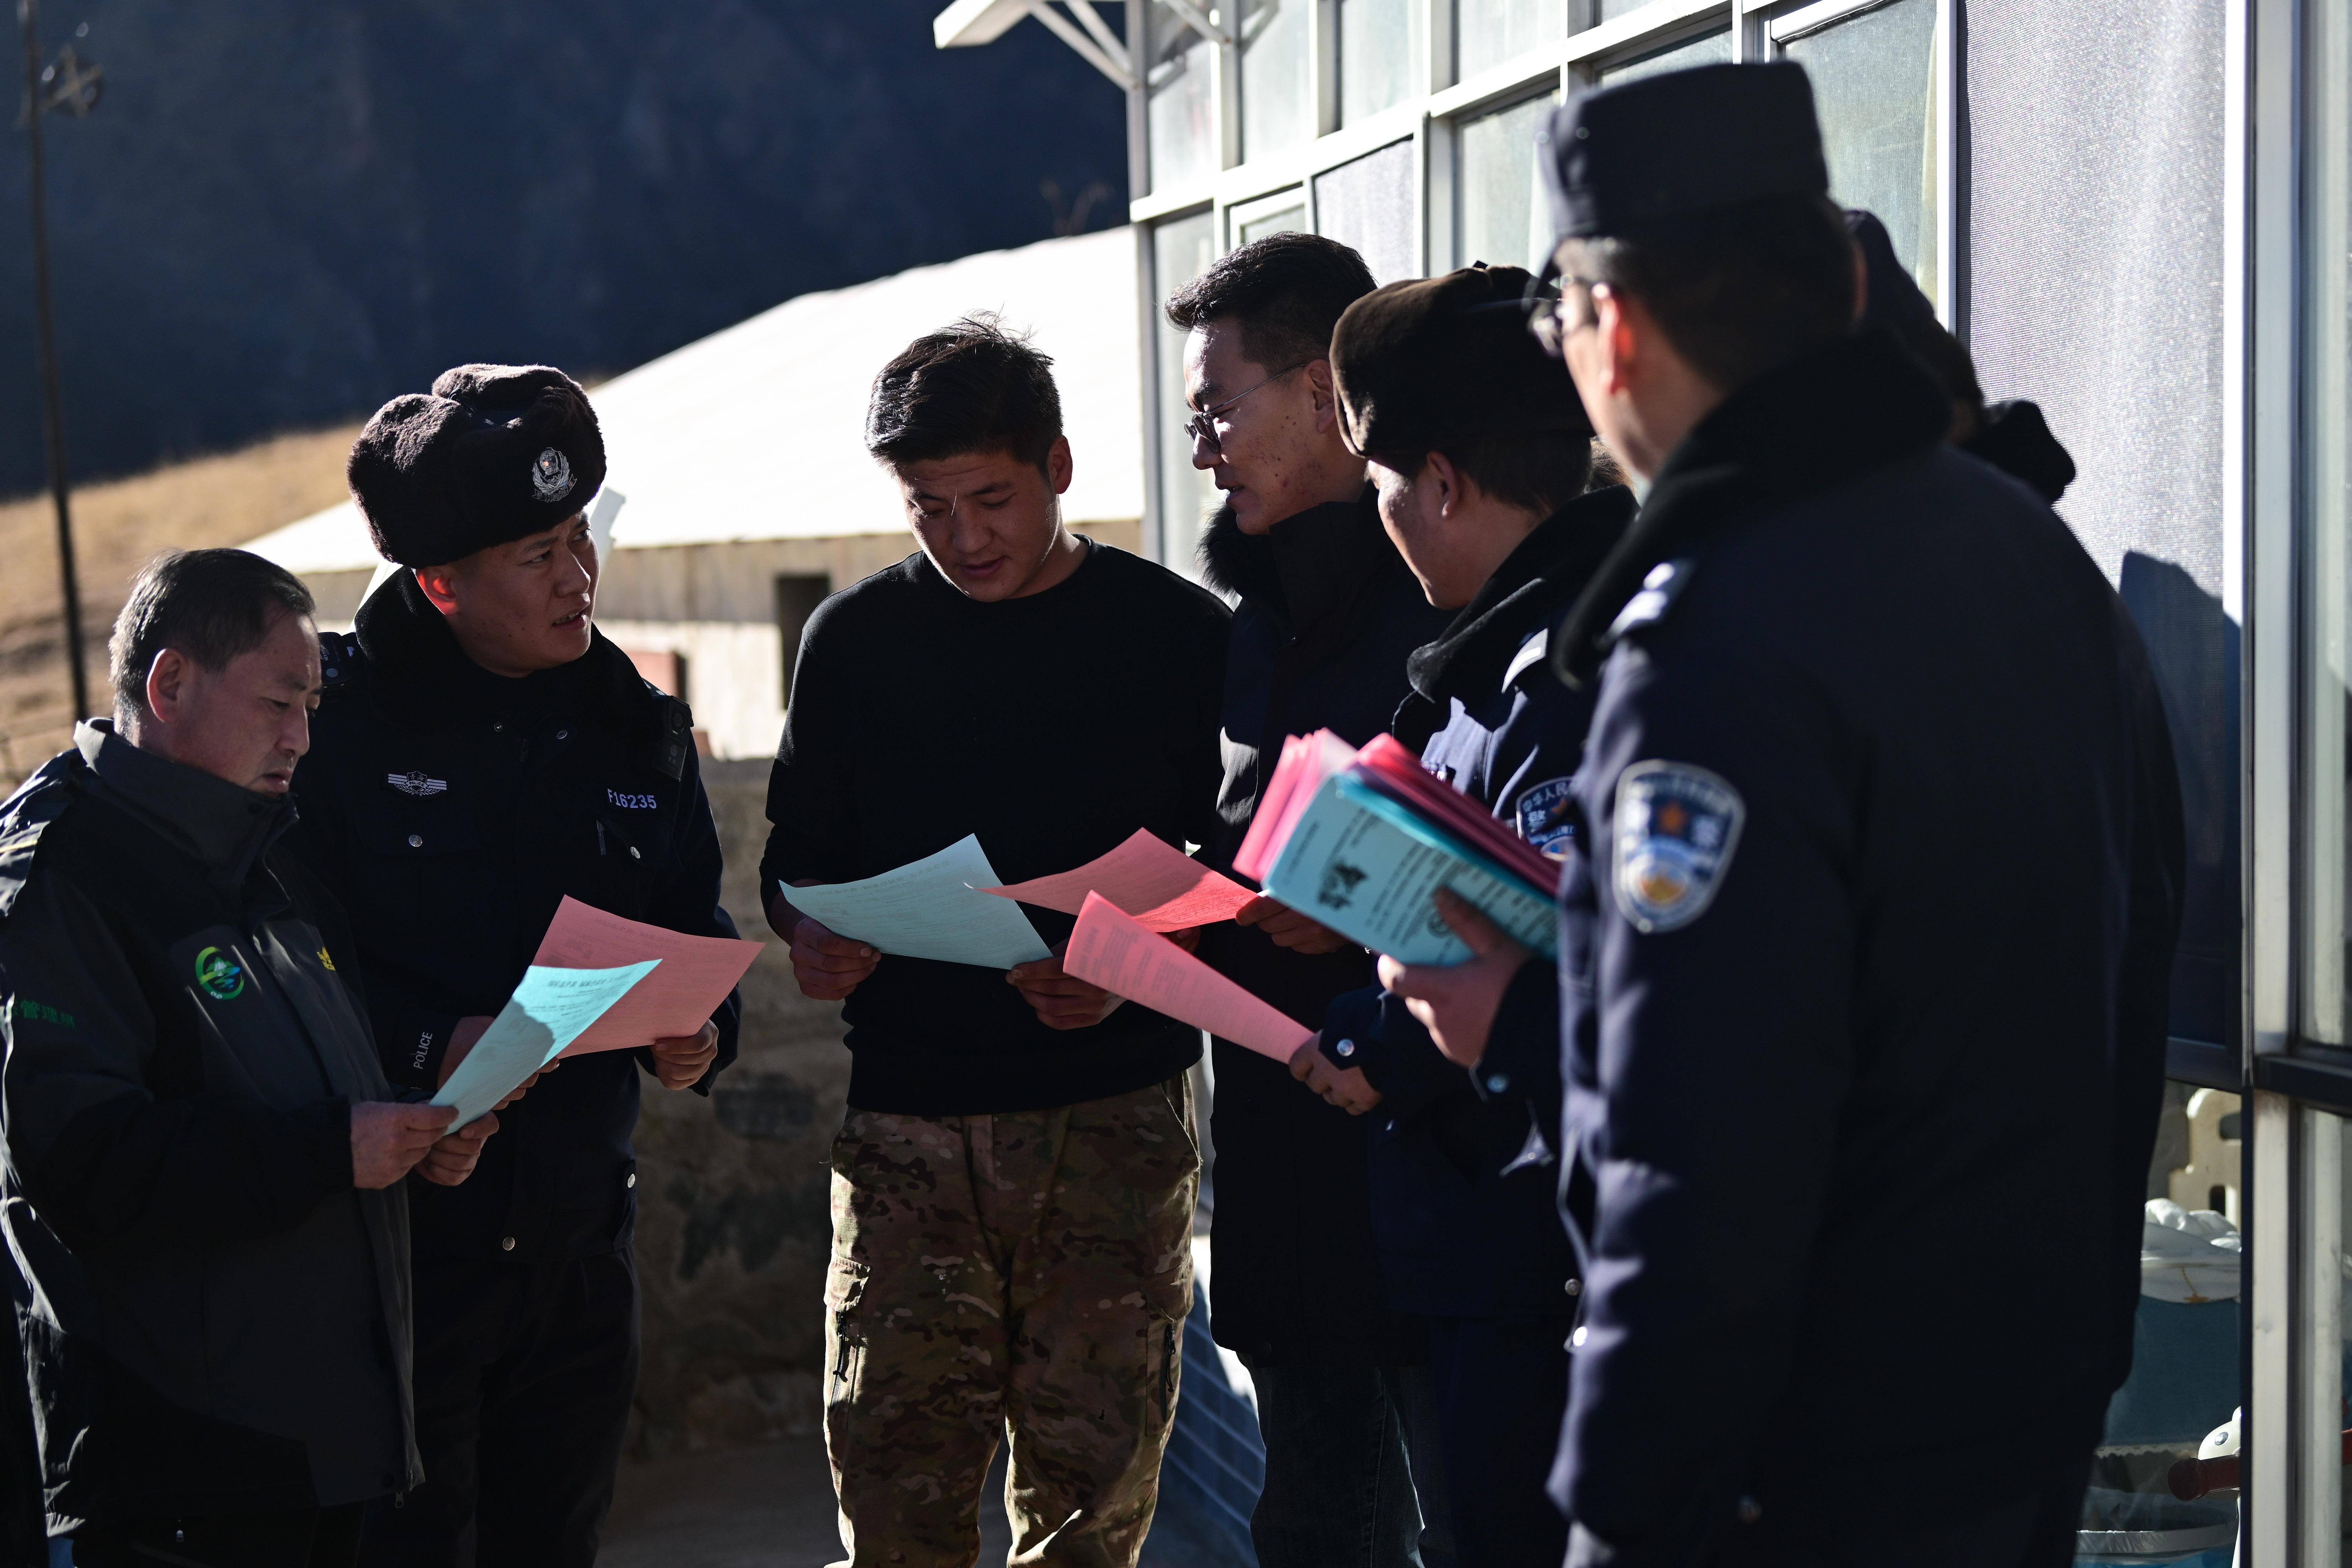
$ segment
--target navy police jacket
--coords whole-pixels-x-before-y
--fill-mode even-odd
[[[322,637],[326,692],[293,787],[301,822],[292,839],[349,910],[378,1047],[394,1083],[428,1089],[436,1084],[452,1028],[462,1016],[496,1014],[522,976],[564,895],[624,917],[698,935],[733,937],[737,930],[719,901],[720,847],[698,771],[686,705],[653,689],[600,633],[582,659],[517,680],[488,674],[466,657],[438,613],[402,571],[361,607],[355,636]],[[456,1188],[410,1182],[414,1241],[419,1255],[557,1259],[612,1250],[630,1243],[635,1213],[634,1130],[649,1051],[607,1051],[570,1058],[505,1110],[473,1176]],[[734,1057],[740,1005],[732,995],[719,1013],[719,1053],[699,1090]]]
[[[2039,495],[1941,441],[1949,408],[1927,374],[1882,335],[1854,334],[1811,351],[1731,395],[1669,457],[1634,527],[1552,638],[1566,676],[1598,686],[1561,899],[1566,1196],[1587,1289],[1554,1493],[1576,1523],[1570,1563],[1692,1563],[1730,1542],[1769,1561],[1844,1560],[1832,1542],[1902,1538],[1926,1507],[1949,1523],[2048,1491],[2086,1462],[2130,1358],[2146,1179],[2160,1094],[2183,853],[2178,779],[2145,648],[2108,580]],[[1998,1215],[1997,1281],[1958,1253]],[[1921,1488],[1922,1478],[1976,1476],[1985,1483]]]
[[[1391,1306],[1433,1316],[1566,1314],[1571,1256],[1555,1209],[1550,1137],[1559,1121],[1557,1069],[1486,1073],[1478,1091],[1464,1070],[1444,1058],[1400,999],[1375,986],[1341,995],[1325,1014],[1319,1049],[1337,1065],[1360,1067],[1384,1099],[1369,1115],[1372,1222]],[[1634,511],[1631,491],[1614,485],[1575,500],[1528,534],[1439,638],[1407,661],[1412,688],[1391,728],[1402,742],[1420,747],[1423,764],[1547,853],[1562,856],[1573,827],[1566,807],[1591,710],[1591,691],[1567,688],[1551,674],[1547,632],[1623,532]],[[1558,1014],[1551,963],[1532,961],[1514,983],[1490,1033],[1515,1038],[1512,1054],[1532,1064],[1558,1061]]]

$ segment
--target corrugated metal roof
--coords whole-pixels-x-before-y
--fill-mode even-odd
[[[924,267],[851,288],[801,296],[613,379],[592,395],[608,446],[608,483],[629,498],[613,525],[617,549],[890,532],[907,528],[897,489],[864,450],[863,420],[873,376],[913,338],[968,314],[992,310],[1053,357],[1076,468],[1063,508],[1072,522],[1139,519],[1144,508],[1133,232],[1123,227]],[[372,568],[379,564],[357,510],[348,502],[263,536],[247,547],[301,574]]]

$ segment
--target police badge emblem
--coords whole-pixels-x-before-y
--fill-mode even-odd
[[[1618,782],[1614,816],[1614,897],[1621,914],[1644,934],[1671,931],[1691,923],[1708,907],[1727,870],[1744,823],[1745,805],[1737,790],[1717,774],[1693,765],[1649,759],[1627,767]]]
[[[1514,815],[1520,837],[1549,858],[1557,860],[1565,859],[1575,837],[1574,816],[1570,808],[1572,798],[1572,778],[1564,776],[1542,781],[1523,790],[1517,797]]]
[[[448,786],[446,781],[431,778],[421,771],[413,770],[405,773],[388,773],[386,782],[393,787],[405,794],[420,798],[447,792]]]
[[[562,499],[572,487],[572,470],[566,456],[555,448],[550,447],[543,450],[533,462],[531,479],[535,492],[540,501],[550,502]]]

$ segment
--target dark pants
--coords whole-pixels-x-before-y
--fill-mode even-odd
[[[72,1551],[75,1568],[166,1568],[170,1565],[189,1565],[193,1568],[350,1568],[356,1561],[365,1504],[357,1502],[331,1508],[208,1516],[124,1525],[90,1524],[74,1534]]]
[[[420,1258],[415,1263],[416,1436],[427,1479],[421,1488],[370,1510],[361,1561],[370,1568],[589,1568],[607,1510],[638,1370],[638,1300],[633,1253],[626,1249],[578,1259],[535,1264]]]
[[[2087,1453],[2081,1465],[2040,1490],[2017,1497],[1986,1513],[1953,1523],[1932,1522],[1891,1532],[1860,1533],[1828,1541],[1776,1539],[1769,1528],[1769,1515],[1753,1531],[1739,1531],[1713,1560],[1717,1568],[1879,1568],[1897,1562],[1905,1568],[2066,1568],[2074,1562],[2090,1463]]]
[[[1252,1536],[1260,1568],[1453,1568],[1455,1561],[1443,1502],[1444,1483],[1430,1370],[1421,1366],[1386,1367],[1326,1363],[1266,1363],[1244,1358],[1254,1381],[1265,1457],[1265,1482],[1251,1519]]]
[[[1566,1316],[1510,1318],[1433,1318],[1429,1320],[1437,1424],[1455,1551],[1462,1568],[1559,1568],[1565,1554],[1569,1526],[1547,1493],[1547,1481],[1564,1413],[1569,1373],[1566,1339],[1572,1324]]]

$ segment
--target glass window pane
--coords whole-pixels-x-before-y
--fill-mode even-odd
[[[1412,0],[1339,0],[1339,77],[1341,123],[1355,123],[1412,96],[1424,77],[1419,30],[1412,26]]]
[[[1606,67],[1598,73],[1598,85],[1612,86],[1664,72],[1704,65],[1732,62],[1731,29],[1727,27],[1672,45],[1666,48]]]
[[[1935,0],[1897,0],[1785,44],[1784,56],[1803,65],[1811,77],[1829,163],[1833,197],[1843,206],[1868,208],[1884,222],[1898,256],[1931,300],[1936,297],[1937,161],[1934,131],[1937,31]]]
[[[1315,131],[1308,70],[1314,0],[1244,0],[1241,13],[1242,148],[1244,162],[1310,139]]]
[[[2238,1095],[2168,1082],[2147,1183],[2132,1372],[2112,1400],[2095,1461],[2076,1544],[2076,1561],[2158,1563],[2228,1568],[2237,1533],[2238,1493],[2231,1468],[2210,1461],[2235,1458],[2236,1415],[2242,1402],[2240,1366],[2243,1127]],[[2185,1500],[2174,1495],[2174,1468],[2201,1458],[2191,1490],[2202,1494]]]
[[[1153,190],[1173,190],[1217,173],[1219,159],[1212,95],[1212,46],[1165,5],[1155,3],[1149,7],[1148,31],[1150,46],[1147,74],[1147,141]]]
[[[1412,142],[1399,142],[1317,176],[1315,183],[1317,216],[1321,234],[1354,247],[1363,258],[1377,282],[1383,284],[1421,275],[1421,248],[1416,210],[1413,149]]]
[[[1540,269],[1550,237],[1549,209],[1536,161],[1535,136],[1542,119],[1559,100],[1556,94],[1531,99],[1463,122],[1460,130],[1456,258],[1465,265],[1478,261]]]
[[[1176,570],[1192,573],[1202,521],[1214,506],[1217,493],[1208,473],[1192,467],[1192,441],[1181,426],[1187,416],[1182,371],[1184,335],[1171,328],[1156,308],[1158,354],[1153,425],[1160,456],[1160,561]],[[1205,271],[1217,256],[1213,212],[1162,222],[1152,229],[1153,294],[1156,301],[1164,301],[1177,288]]]
[[[1567,0],[1455,0],[1456,79],[1464,81],[1547,40],[1561,37],[1566,31]]]
[[[1287,204],[1273,205],[1263,202],[1251,208],[1234,210],[1233,216],[1233,238],[1234,246],[1239,247],[1274,234],[1307,231],[1306,208],[1294,187]]]

